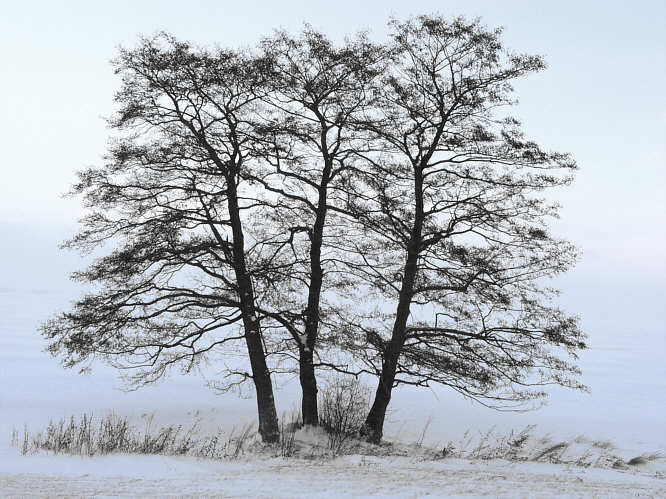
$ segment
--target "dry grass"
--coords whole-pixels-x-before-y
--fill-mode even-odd
[[[533,434],[536,426],[531,425],[518,432],[512,431],[505,435],[494,432],[494,427],[484,433],[474,433],[467,431],[458,443],[451,442],[431,457],[440,459],[450,457],[476,460],[503,459],[511,461],[544,461],[552,463],[588,467],[625,469],[629,466],[640,465],[663,458],[663,454],[659,452],[647,453],[626,461],[612,452],[616,448],[611,442],[602,440],[596,441],[580,436],[570,441],[553,441],[550,436],[537,437]]]
[[[286,423],[288,419],[286,413],[283,413],[281,420],[279,446],[279,455],[282,457],[291,457],[295,455],[296,451],[296,445],[295,438],[296,432],[301,426],[299,413],[296,411],[292,411],[290,418],[290,422]]]
[[[320,391],[319,412],[320,426],[326,431],[328,438],[328,449],[334,455],[341,454],[349,442],[357,436],[365,420],[369,406],[369,390],[355,379],[336,378],[330,382]]]
[[[630,466],[642,465],[656,460],[663,459],[663,454],[660,452],[655,452],[651,453],[645,453],[639,456],[637,456],[629,460],[626,464]]]
[[[247,424],[226,434],[220,430],[210,435],[200,435],[198,418],[188,427],[180,425],[170,425],[154,428],[154,415],[144,417],[143,429],[131,424],[128,418],[111,413],[97,420],[93,415],[85,414],[79,418],[72,417],[49,423],[45,430],[32,433],[25,426],[22,439],[15,428],[12,433],[11,446],[18,447],[22,455],[44,452],[85,456],[89,457],[117,453],[175,455],[188,455],[213,459],[236,458],[244,454],[252,442],[256,432],[254,424]]]
[[[593,441],[580,436],[570,441],[554,441],[549,437],[534,437],[534,424],[506,434],[496,433],[494,427],[485,432],[466,432],[458,443],[450,442],[439,451],[422,445],[431,421],[425,425],[416,442],[410,445],[386,442],[379,446],[367,443],[357,437],[366,407],[365,392],[358,385],[332,384],[322,392],[321,430],[301,435],[298,431],[301,426],[299,414],[295,411],[281,417],[281,434],[278,444],[266,445],[261,443],[254,424],[246,424],[229,432],[218,431],[212,434],[201,435],[198,416],[190,426],[172,425],[156,427],[153,416],[144,416],[142,425],[137,426],[130,423],[129,419],[110,413],[99,419],[85,414],[78,419],[72,417],[49,423],[43,431],[31,432],[24,426],[23,431],[13,430],[10,439],[11,445],[23,455],[41,452],[87,456],[105,455],[114,453],[184,455],[213,459],[237,459],[244,455],[327,460],[341,454],[358,454],[372,456],[410,456],[426,460],[450,458],[477,460],[540,461],[584,467],[626,469],[631,466],[640,466],[664,458],[662,452],[646,453],[626,461],[613,453],[614,445],[607,441]]]
[[[570,444],[566,442],[561,442],[550,446],[545,449],[541,450],[533,459],[534,461],[538,461],[544,458],[548,458],[552,462],[561,462],[561,458],[564,453]]]
[[[487,460],[493,459],[524,460],[528,459],[524,452],[529,441],[533,439],[532,435],[535,425],[530,425],[519,431],[512,431],[504,435],[496,433],[494,427],[483,433],[474,433],[468,430],[457,444],[450,441],[440,452],[441,458],[450,457]]]

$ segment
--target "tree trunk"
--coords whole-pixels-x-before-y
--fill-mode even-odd
[[[270,443],[279,441],[279,429],[270,374],[267,366],[261,336],[258,319],[251,311],[243,314],[243,320],[245,327],[245,337],[248,350],[257,399],[259,427],[259,432],[264,442]]]
[[[318,422],[317,397],[317,384],[313,362],[313,358],[319,327],[319,306],[323,277],[323,271],[320,263],[323,225],[323,217],[318,214],[312,236],[310,257],[311,269],[310,283],[308,297],[308,304],[306,309],[305,338],[305,345],[300,345],[299,374],[302,390],[302,410],[303,424],[317,426]]]
[[[318,202],[314,226],[310,234],[311,243],[310,250],[310,282],[308,294],[308,302],[306,310],[305,339],[305,345],[300,346],[299,374],[302,390],[302,410],[303,424],[316,426],[319,424],[317,402],[317,384],[313,362],[314,351],[318,337],[320,317],[320,303],[323,280],[323,269],[321,265],[321,250],[323,242],[323,235],[327,211],[327,191],[331,168],[330,160],[326,160],[319,189]],[[322,139],[325,146],[325,134]]]
[[[391,393],[395,379],[398,361],[405,339],[406,324],[410,311],[410,307],[416,271],[416,265],[417,255],[408,259],[405,269],[405,273],[391,339],[385,351],[381,374],[373,403],[361,432],[369,442],[379,444],[383,435],[383,427],[387,408],[391,398]]]
[[[423,185],[422,172],[421,168],[415,168],[415,217],[408,245],[397,309],[391,338],[383,355],[382,371],[380,375],[376,395],[361,432],[369,442],[379,444],[383,435],[383,427],[387,408],[391,398],[391,394],[396,375],[398,362],[406,337],[406,327],[410,312],[416,278],[418,261],[421,243],[424,216],[423,205]]]
[[[302,389],[302,412],[303,424],[315,426],[319,424],[318,415],[318,406],[317,395],[318,391],[313,363],[313,353],[311,349],[300,348],[300,382]]]
[[[228,179],[228,206],[233,235],[233,262],[241,305],[241,311],[247,347],[257,399],[259,426],[259,432],[264,442],[270,443],[279,441],[279,429],[271,379],[267,365],[259,319],[256,313],[255,299],[251,279],[246,266],[244,247],[244,238],[238,203],[236,188],[233,177]]]
[[[369,412],[361,432],[366,438],[368,442],[379,444],[383,435],[383,427],[387,408],[390,401],[393,382],[395,378],[395,367],[392,368],[386,361],[383,364],[378,386],[373,404]]]

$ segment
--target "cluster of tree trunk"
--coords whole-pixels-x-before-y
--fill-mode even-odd
[[[260,435],[269,443],[280,438],[271,375],[297,370],[301,384],[303,424],[318,425],[317,370],[376,377],[379,383],[363,431],[370,441],[379,442],[393,388],[401,384],[424,386],[438,382],[490,406],[522,405],[541,398],[548,383],[584,389],[570,360],[586,345],[576,320],[554,306],[545,279],[567,270],[576,260],[575,247],[550,235],[546,222],[558,212],[542,192],[569,183],[576,165],[568,155],[546,151],[524,137],[520,123],[506,111],[513,103],[511,81],[546,67],[540,57],[511,53],[502,46],[500,30],[489,30],[477,21],[425,16],[392,22],[390,40],[378,44],[360,34],[337,45],[309,27],[296,37],[281,31],[263,40],[255,50],[204,49],[163,34],[141,41],[135,49],[122,49],[113,64],[123,83],[115,98],[119,111],[109,122],[115,133],[103,165],[81,171],[71,194],[83,197],[88,209],[79,233],[64,246],[90,251],[108,243],[114,248],[72,277],[96,289],[41,327],[51,350],[69,367],[99,358],[131,370],[130,383],[149,384],[174,369],[189,372],[205,359],[223,364],[226,375],[214,385],[225,390],[251,380],[256,391]],[[243,349],[245,360],[229,354]]]

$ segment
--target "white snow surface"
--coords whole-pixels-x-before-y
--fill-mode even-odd
[[[0,458],[0,492],[3,497],[241,497],[255,498],[310,497],[509,497],[666,497],[666,481],[663,474],[656,474],[652,471],[595,469],[542,463],[448,459],[437,461],[426,461],[411,457],[382,457],[351,455],[329,460],[324,459],[256,458],[233,461],[215,461],[181,457],[118,455],[94,458],[45,455],[20,456],[5,451]]]
[[[22,456],[16,448],[0,447],[0,496],[7,497],[233,497],[241,498],[324,497],[525,497],[666,497],[666,459],[660,458],[642,465],[612,469],[527,461],[511,461],[500,459],[433,458],[434,451],[414,444],[388,443],[378,448],[358,441],[355,445],[360,453],[333,458],[327,455],[325,433],[320,429],[303,428],[295,432],[295,442],[301,457],[283,458],[271,456],[256,450],[237,459],[215,460],[155,455],[138,455],[118,454],[94,458],[43,453]],[[366,455],[373,450],[378,453],[395,453],[391,455]],[[525,449],[528,455],[534,454],[534,447]],[[249,441],[259,441],[256,434]],[[579,442],[584,447],[590,442]]]

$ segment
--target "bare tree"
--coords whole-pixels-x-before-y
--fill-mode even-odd
[[[72,193],[83,196],[90,212],[82,221],[82,231],[64,246],[88,251],[112,242],[117,248],[96,260],[87,269],[74,275],[77,280],[96,285],[98,290],[78,301],[72,310],[46,323],[42,328],[52,354],[62,356],[68,367],[99,356],[119,367],[133,369],[130,381],[137,385],[153,382],[174,366],[189,372],[205,356],[244,341],[252,372],[248,374],[243,365],[229,367],[230,385],[251,378],[256,389],[260,435],[269,443],[279,438],[271,377],[266,361],[256,297],[262,293],[260,276],[270,276],[273,258],[261,254],[261,244],[246,240],[245,213],[252,205],[243,175],[252,159],[252,141],[267,71],[263,60],[230,50],[204,51],[162,35],[142,41],[135,50],[122,50],[114,63],[123,85],[115,99],[120,109],[110,124],[117,132],[104,166],[82,171]]]
[[[143,41],[135,50],[122,50],[114,65],[124,84],[116,97],[120,112],[110,122],[116,134],[104,166],[83,171],[72,193],[83,196],[89,209],[79,234],[64,245],[89,252],[111,243],[116,248],[73,277],[97,287],[70,310],[43,325],[50,351],[70,367],[99,357],[132,373],[127,378],[136,386],[155,381],[174,367],[187,372],[218,353],[224,354],[223,390],[251,379],[256,389],[261,436],[269,443],[279,438],[270,372],[298,369],[302,390],[304,424],[318,424],[316,369],[325,367],[348,373],[378,375],[379,385],[364,427],[369,439],[378,443],[394,385],[440,383],[491,406],[521,405],[545,395],[540,386],[554,383],[579,389],[576,367],[560,357],[585,347],[577,322],[548,302],[554,293],[543,280],[568,269],[575,259],[574,247],[549,235],[547,222],[558,210],[539,196],[543,190],[568,184],[575,164],[567,155],[545,151],[524,137],[519,122],[504,112],[512,102],[511,81],[545,67],[540,57],[511,54],[502,47],[499,31],[489,31],[478,23],[425,16],[393,24],[392,42],[379,47],[360,35],[338,46],[308,27],[298,38],[282,32],[264,40],[259,54],[194,48],[165,35]],[[240,346],[246,350],[236,365],[230,359]]]
[[[393,22],[392,63],[376,92],[380,99],[358,126],[374,135],[374,151],[363,156],[368,163],[367,174],[359,174],[348,208],[365,228],[366,240],[340,242],[355,257],[347,267],[369,291],[397,302],[393,313],[380,312],[348,323],[346,344],[380,381],[364,428],[370,441],[379,442],[393,386],[402,383],[423,386],[435,381],[494,407],[525,403],[546,395],[536,387],[554,383],[575,388],[585,388],[574,379],[578,368],[557,356],[562,351],[575,357],[575,351],[585,346],[576,321],[548,303],[554,292],[543,285],[543,279],[566,270],[575,260],[575,248],[548,235],[546,221],[558,211],[537,194],[545,189],[568,184],[576,164],[565,154],[547,152],[524,137],[518,121],[503,112],[512,102],[510,81],[545,67],[541,57],[511,54],[502,47],[499,30],[489,31],[478,23],[423,16],[403,22]]]
[[[298,39],[282,32],[262,42],[266,58],[272,60],[271,93],[266,95],[266,101],[272,113],[265,126],[263,151],[266,164],[253,172],[254,180],[259,182],[267,192],[264,202],[265,234],[261,237],[280,250],[289,247],[290,263],[275,284],[273,307],[267,315],[288,330],[298,350],[299,377],[302,389],[302,415],[304,424],[316,425],[318,421],[315,365],[327,364],[326,359],[315,362],[317,343],[324,316],[336,305],[323,299],[325,294],[331,295],[350,285],[336,287],[341,281],[330,276],[339,270],[329,241],[345,237],[346,222],[341,218],[348,193],[346,187],[350,174],[360,159],[357,153],[363,150],[364,143],[350,125],[372,101],[367,92],[373,79],[379,74],[384,59],[382,50],[361,36],[348,40],[338,48],[321,33],[306,28]],[[278,347],[275,351],[289,355],[289,348]]]

